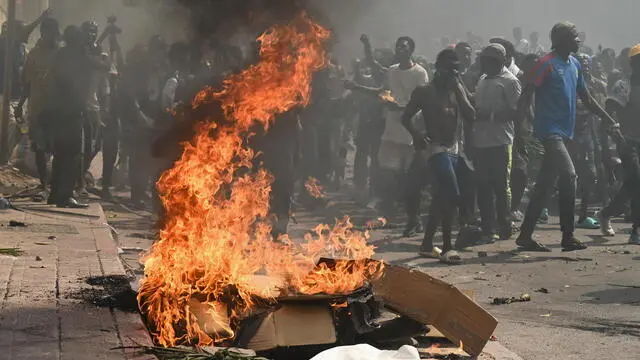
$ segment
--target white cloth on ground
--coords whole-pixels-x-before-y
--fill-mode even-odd
[[[406,345],[396,351],[384,350],[380,350],[368,344],[362,344],[358,345],[338,347],[327,350],[315,356],[310,360],[419,360],[420,356],[418,350],[414,347]]]

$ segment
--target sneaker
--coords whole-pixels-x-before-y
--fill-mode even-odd
[[[640,245],[640,231],[637,229],[636,229],[632,231],[629,240],[629,244],[634,245]]]
[[[600,230],[602,235],[610,237],[615,236],[615,232],[611,225],[610,219],[609,217],[605,217],[601,212],[598,216],[600,224]]]

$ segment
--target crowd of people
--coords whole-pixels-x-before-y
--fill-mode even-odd
[[[592,49],[585,44],[586,35],[569,22],[560,22],[550,31],[551,51],[547,53],[535,31],[526,40],[520,27],[513,30],[513,42],[505,38],[493,38],[487,43],[469,31],[467,42],[444,43],[433,64],[418,54],[412,37],[399,36],[394,49],[375,48],[370,37],[362,35],[363,56],[346,68],[332,55],[326,68],[314,76],[310,106],[282,115],[268,133],[251,137],[250,144],[260,150],[259,160],[274,176],[271,209],[275,217],[274,236],[286,233],[294,197],[299,204],[314,204],[302,185],[296,199],[296,184],[313,178],[328,187],[344,188],[348,153],[355,150],[352,185],[357,203],[373,206],[390,225],[406,213],[404,236],[413,237],[425,231],[420,255],[434,256],[434,235],[441,228],[443,244],[441,259],[452,264],[462,260],[453,249],[511,239],[518,230],[517,247],[527,251],[551,251],[533,238],[536,223],[548,221],[549,200],[557,197],[564,252],[587,248],[574,234],[576,227],[600,230],[606,237],[615,235],[609,218],[627,213],[633,225],[629,243],[640,244],[640,116],[640,45],[622,50],[617,58],[614,49]],[[26,124],[41,184],[42,198],[60,207],[82,208],[88,190],[97,186],[89,171],[96,154],[103,152],[101,196],[110,200],[119,174],[127,173],[134,207],[158,206],[154,183],[179,153],[166,136],[177,128],[175,108],[188,103],[203,86],[217,86],[226,75],[242,69],[256,59],[255,44],[248,44],[249,51],[208,39],[193,43],[177,42],[169,45],[158,35],[124,53],[117,41],[121,31],[112,17],[101,35],[97,24],[91,21],[66,27],[61,37],[58,22],[46,13],[31,25],[16,23],[16,69],[13,74],[14,113],[17,124]],[[25,45],[30,33],[39,26],[41,37],[27,54]],[[427,188],[431,194],[424,229],[422,213]],[[52,176],[47,173],[49,157],[53,156]],[[459,234],[454,244],[451,232],[458,226]],[[521,212],[524,197],[529,197],[525,213]],[[581,199],[576,222],[576,195]],[[4,25],[1,44],[10,23]]]
[[[634,108],[634,85],[640,52],[640,46],[624,49],[616,60],[613,49],[600,49],[596,54],[583,41],[587,37],[569,22],[555,24],[550,34],[551,52],[545,54],[535,31],[527,42],[519,28],[513,30],[515,44],[504,38],[494,38],[482,46],[475,38],[448,46],[438,54],[432,74],[413,57],[415,42],[403,36],[396,42],[395,65],[384,67],[372,53],[369,39],[363,35],[366,72],[378,81],[378,87],[372,87],[356,78],[346,86],[353,91],[379,95],[386,108],[382,115],[372,116],[367,102],[362,105],[359,129],[377,131],[378,127],[362,125],[363,121],[370,123],[383,122],[384,126],[376,150],[365,148],[377,162],[370,178],[374,191],[382,200],[381,210],[392,218],[398,191],[404,192],[404,205],[408,220],[404,236],[412,236],[422,228],[420,221],[420,192],[429,184],[433,195],[420,254],[432,257],[434,235],[440,226],[443,236],[443,261],[460,262],[451,239],[453,222],[457,221],[460,230],[456,244],[457,248],[509,239],[519,230],[516,243],[521,250],[546,252],[551,250],[535,240],[533,235],[537,223],[548,221],[547,203],[557,194],[562,236],[561,243],[563,251],[583,250],[587,246],[574,236],[575,228],[600,229],[604,236],[615,235],[609,218],[625,213],[625,205],[631,200],[630,219],[633,225],[629,243],[640,244],[638,213],[639,180],[637,114]],[[525,214],[519,212],[527,185],[532,185]],[[576,223],[576,196],[579,188],[580,206]],[[590,209],[596,205],[605,207],[596,214]],[[472,63],[473,51],[478,54]]]

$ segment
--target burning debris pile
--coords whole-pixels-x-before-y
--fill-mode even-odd
[[[159,345],[172,346],[185,343],[203,345],[217,344],[235,338],[239,323],[280,296],[296,294],[346,294],[361,287],[369,280],[381,276],[382,264],[366,262],[373,254],[373,247],[367,244],[367,234],[354,231],[349,219],[340,220],[334,226],[320,225],[300,245],[272,241],[268,219],[270,186],[272,178],[266,171],[253,166],[255,153],[245,145],[250,129],[258,124],[267,130],[276,116],[298,106],[306,106],[309,100],[312,74],[326,65],[325,44],[331,33],[302,13],[285,25],[274,26],[260,37],[260,61],[244,71],[228,78],[220,91],[209,89],[202,91],[192,103],[197,108],[209,102],[220,102],[225,119],[213,119],[199,125],[194,139],[185,146],[181,158],[160,179],[158,186],[166,213],[166,219],[158,240],[144,259],[145,275],[138,297],[141,310],[151,325],[153,338]],[[321,256],[350,259],[357,262],[331,267],[315,266]],[[198,322],[194,310],[197,306],[214,320],[211,328],[203,329]],[[256,280],[260,275],[269,276],[270,286]]]
[[[221,89],[206,88],[195,97],[192,106],[196,111],[215,103],[222,111],[218,119],[210,113],[197,125],[195,137],[185,144],[181,157],[160,179],[158,187],[165,210],[165,218],[159,239],[144,257],[145,273],[138,295],[138,303],[156,345],[169,348],[181,345],[242,347],[260,351],[294,346],[374,343],[426,333],[425,324],[433,324],[452,341],[464,344],[466,352],[478,355],[496,327],[496,321],[457,289],[426,275],[388,266],[373,260],[374,246],[367,244],[368,232],[356,230],[347,217],[332,225],[319,225],[305,236],[304,242],[294,243],[285,237],[273,238],[268,208],[273,176],[256,164],[256,152],[246,145],[257,126],[267,131],[279,115],[309,103],[313,74],[327,65],[325,45],[331,33],[301,12],[293,20],[271,27],[258,38],[260,61],[225,80]],[[323,190],[312,179],[306,187],[321,197]],[[384,311],[397,314],[382,326],[379,322]]]

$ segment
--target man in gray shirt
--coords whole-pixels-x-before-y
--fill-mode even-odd
[[[515,132],[514,121],[518,102],[522,89],[520,82],[505,66],[507,54],[505,49],[502,45],[494,43],[483,49],[480,60],[483,74],[479,81],[476,89],[475,102],[477,115],[472,134],[473,145],[476,150],[474,160],[478,190],[478,203],[482,220],[482,228],[485,242],[493,242],[499,238],[505,240],[512,236],[512,227],[509,219],[510,187],[509,181],[512,157],[512,146]]]

